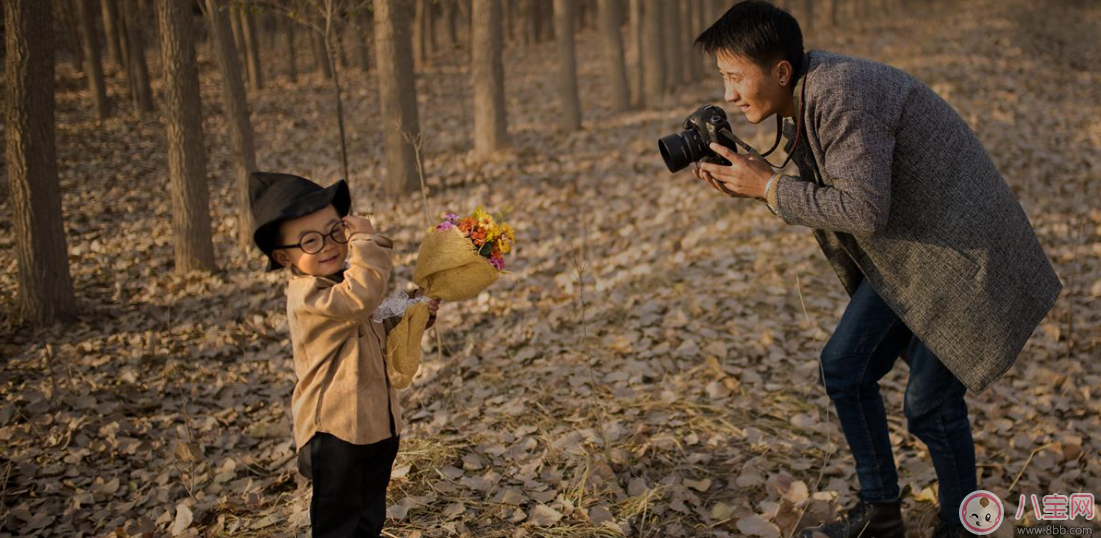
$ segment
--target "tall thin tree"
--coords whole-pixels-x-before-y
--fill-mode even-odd
[[[101,0],[102,17],[108,52],[108,56],[118,69],[123,69],[125,65],[124,54],[124,50],[121,44],[121,34],[119,26],[119,18],[118,7],[114,0]]]
[[[384,157],[387,170],[386,191],[393,194],[413,192],[420,187],[416,146],[420,142],[420,132],[413,67],[413,58],[408,3],[402,0],[374,0],[375,39],[382,121],[381,126],[384,139]]]
[[[110,116],[110,108],[107,96],[101,60],[99,52],[99,42],[97,34],[94,13],[90,4],[91,0],[75,0],[77,9],[77,17],[80,25],[83,48],[83,56],[85,60],[85,72],[88,79],[88,86],[98,119],[105,120]]]
[[[229,128],[234,161],[238,228],[237,233],[238,246],[242,251],[249,252],[252,246],[253,217],[250,209],[249,192],[249,175],[257,169],[252,129],[244,84],[242,78],[240,65],[233,40],[228,10],[228,0],[205,0],[205,13],[217,60],[222,76],[222,86],[226,109],[226,117]]]
[[[55,61],[54,36],[50,3],[37,0],[5,0],[3,4],[6,51],[5,84],[6,158],[18,276],[18,316],[39,326],[66,320],[75,314],[77,307],[69,269],[56,158],[55,131]]]
[[[256,16],[250,12],[246,12],[242,14],[241,22],[242,32],[245,43],[246,51],[247,65],[249,76],[249,85],[252,90],[258,91],[263,89],[263,75],[261,67],[261,63],[259,37],[259,29]]]
[[[664,99],[666,74],[665,63],[665,53],[663,39],[663,0],[645,0],[643,17],[642,47],[640,51],[644,76],[643,96],[645,105],[649,107],[660,106]]]
[[[473,115],[474,141],[473,155],[476,160],[483,161],[488,160],[506,146],[507,129],[504,84],[502,18],[500,0],[474,0],[472,7],[472,62],[471,69],[474,99]]]
[[[668,91],[673,91],[686,80],[686,64],[684,56],[685,49],[682,34],[680,5],[683,0],[661,0],[665,19],[662,25],[663,33],[663,48],[665,55],[666,87]]]
[[[643,45],[642,41],[643,33],[643,24],[642,20],[643,10],[643,0],[629,0],[628,9],[629,24],[628,33],[629,38],[628,55],[628,61],[631,67],[632,104],[637,107],[643,106],[645,102],[643,89],[644,85],[644,74],[642,56]]]
[[[213,271],[215,267],[201,121],[201,108],[198,74],[191,32],[189,0],[157,0],[157,17],[161,42],[170,188],[173,217],[173,239],[176,271],[181,274],[193,271]]]
[[[153,112],[153,103],[149,72],[145,54],[145,43],[139,10],[139,6],[137,0],[122,0],[121,9],[121,15],[124,22],[126,34],[126,41],[129,52],[127,56],[128,62],[127,75],[131,89],[131,95],[136,109],[144,113]]]
[[[555,0],[553,4],[558,53],[559,72],[558,77],[559,95],[561,103],[559,118],[560,128],[565,132],[580,130],[582,116],[578,90],[575,33],[576,17],[574,0]]]
[[[600,33],[602,34],[605,57],[606,73],[610,80],[611,94],[611,104],[613,109],[622,111],[631,108],[630,93],[628,85],[621,29],[620,9],[618,0],[599,0],[598,6],[599,12]]]

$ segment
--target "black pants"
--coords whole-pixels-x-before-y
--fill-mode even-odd
[[[386,493],[399,443],[398,435],[371,445],[357,445],[346,442],[330,434],[318,432],[299,453],[298,460],[300,472],[312,480],[313,490],[310,511],[313,538],[378,538],[386,516]]]

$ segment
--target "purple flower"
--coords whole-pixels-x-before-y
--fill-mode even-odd
[[[450,229],[455,227],[455,224],[451,222],[443,222],[437,226],[437,230],[441,231],[444,230]]]
[[[496,268],[499,271],[503,271],[505,266],[503,258],[491,257],[489,260],[492,266]]]
[[[459,218],[459,216],[453,213],[447,213],[444,217],[445,221],[447,221],[453,223],[453,224],[458,222]]]

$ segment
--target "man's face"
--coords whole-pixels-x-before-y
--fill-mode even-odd
[[[744,114],[748,122],[756,124],[776,113],[782,113],[788,110],[793,100],[792,93],[781,81],[791,84],[790,69],[787,62],[781,62],[772,69],[765,69],[742,55],[735,55],[720,51],[716,56],[718,70],[723,78],[725,87],[724,100],[735,107]]]

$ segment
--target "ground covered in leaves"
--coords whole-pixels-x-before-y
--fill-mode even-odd
[[[756,203],[726,199],[684,174],[668,175],[653,146],[696,105],[722,98],[718,76],[687,87],[662,108],[618,114],[607,106],[597,34],[584,32],[578,48],[585,130],[556,135],[554,44],[508,48],[506,61],[511,148],[496,164],[470,164],[470,76],[456,54],[439,56],[418,78],[430,213],[509,207],[518,238],[510,275],[477,300],[442,307],[442,361],[432,345],[421,374],[404,396],[408,420],[390,491],[390,536],[763,536],[785,536],[853,501],[856,487],[852,462],[817,376],[817,356],[848,301],[806,228],[786,227]],[[58,144],[71,265],[84,314],[73,326],[32,332],[9,321],[15,285],[9,205],[0,205],[2,383],[0,387],[0,536],[306,536],[309,490],[291,463],[289,401],[294,380],[279,276],[262,274],[258,256],[235,249],[230,165],[218,76],[206,49],[201,51],[206,141],[219,272],[180,277],[173,274],[163,126],[126,109],[116,119],[96,124],[79,78],[65,66],[59,72]],[[1013,513],[1019,494],[1101,492],[1101,308],[1100,106],[1096,97],[1101,6],[1082,1],[1041,2],[978,0],[833,29],[819,28],[809,45],[885,61],[915,74],[951,102],[976,129],[1028,212],[1067,289],[1007,377],[969,400],[984,488],[999,494]],[[340,175],[329,87],[319,77],[290,82],[269,76],[268,88],[250,96],[261,167],[329,180]],[[353,190],[357,207],[400,244],[394,287],[407,285],[425,215],[418,195],[391,202],[377,193],[381,154],[375,74],[345,74]],[[935,474],[923,445],[905,430],[901,399],[908,373],[901,365],[883,383],[912,536],[926,536],[935,511]],[[757,145],[767,143],[771,132],[744,130]],[[267,69],[281,69],[269,53]]]

